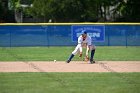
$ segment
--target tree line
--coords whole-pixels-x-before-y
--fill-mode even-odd
[[[139,8],[140,4],[139,0],[10,0],[12,10],[18,10],[23,11],[24,16],[26,17],[39,18],[43,18],[44,20],[44,22],[49,22],[47,21],[51,20],[54,22],[105,22],[109,21],[118,22],[139,22],[140,20],[140,10]],[[30,6],[25,8],[24,8],[20,5],[22,4],[27,4]],[[0,11],[4,10],[3,9],[0,2]]]

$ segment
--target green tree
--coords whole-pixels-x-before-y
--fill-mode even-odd
[[[115,21],[120,21],[135,22],[139,22],[140,20],[140,9],[139,8],[140,4],[139,0],[120,0],[114,4],[114,6],[117,5],[117,6],[114,10],[114,14],[117,13],[119,14],[119,17],[115,19],[117,20]]]
[[[108,16],[113,16],[112,20],[113,19],[119,21],[121,21],[117,19],[123,19],[123,21],[139,21],[140,19],[140,10],[139,8],[140,4],[139,0],[11,0],[11,1],[13,4],[13,8],[18,9],[20,9],[21,8],[20,3],[26,4],[30,4],[33,3],[33,7],[29,7],[25,9],[24,8],[24,13],[30,16],[30,15],[34,17],[35,18],[44,18],[44,22],[46,22],[50,19],[54,20],[54,22],[74,22],[93,21],[97,21],[100,19],[104,19],[102,20],[106,21]],[[114,10],[111,10],[112,9]]]
[[[140,9],[139,8],[140,4],[139,0],[128,0],[126,5],[125,10],[123,14],[124,18],[125,18],[130,21],[135,21],[140,22]]]
[[[13,11],[12,11],[8,9],[8,0],[0,0],[0,22],[15,22],[14,19]]]
[[[1,0],[0,1],[0,13],[1,11],[0,15],[0,19],[2,19],[3,18],[4,8],[2,5],[2,4]]]
[[[35,16],[40,17],[44,17],[48,19],[53,19],[60,22],[73,22],[85,20],[84,21],[88,20],[88,18],[92,18],[91,19],[97,15],[93,13],[97,13],[97,9],[95,12],[94,9],[96,8],[94,3],[92,4],[91,4],[89,3],[93,0],[42,0],[40,3],[40,0],[34,0],[32,11],[32,15]],[[90,6],[88,5],[90,4]]]

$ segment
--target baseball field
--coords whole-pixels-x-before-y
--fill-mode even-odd
[[[83,61],[84,55],[83,53],[83,58],[79,58],[78,56],[75,56],[72,62],[68,64],[65,62],[75,47],[14,47],[10,48],[2,47],[0,49],[0,93],[56,93],[140,93],[140,78],[139,80],[140,74],[140,47],[113,47],[102,46],[97,47],[95,56],[96,64],[89,64]]]

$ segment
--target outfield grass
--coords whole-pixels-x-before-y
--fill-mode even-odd
[[[140,73],[0,73],[0,93],[140,93],[140,81],[139,76],[140,78]],[[74,47],[23,47],[16,47],[12,48],[0,48],[0,61],[53,61],[54,59],[62,61],[65,61],[74,49]],[[130,61],[131,60],[136,61],[140,61],[140,47],[127,47],[129,48],[121,47],[97,47],[95,57],[96,60],[126,60]],[[79,60],[78,56],[77,56],[73,59],[75,60]]]
[[[0,51],[0,61],[51,61],[56,60],[61,61],[65,61],[69,56],[74,49],[75,47],[43,47],[20,47],[6,48],[2,48],[1,46]],[[129,48],[123,47],[97,47],[95,57],[96,60],[109,61],[140,61],[140,47],[127,47]],[[75,56],[73,60],[80,60],[78,56]]]
[[[139,76],[140,78],[140,73],[0,73],[0,93],[140,93],[140,81]]]

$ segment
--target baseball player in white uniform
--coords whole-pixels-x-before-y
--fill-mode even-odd
[[[91,64],[95,63],[94,58],[93,60],[95,51],[95,47],[96,46],[92,45],[92,41],[90,36],[86,34],[88,33],[86,31],[82,31],[82,32],[78,39],[78,43],[75,49],[70,56],[66,62],[69,63],[76,54],[79,53],[79,57],[82,57],[82,48],[85,48],[83,47],[87,48],[86,51],[86,58],[88,58],[88,54],[90,50],[91,52],[90,58],[90,62]]]

